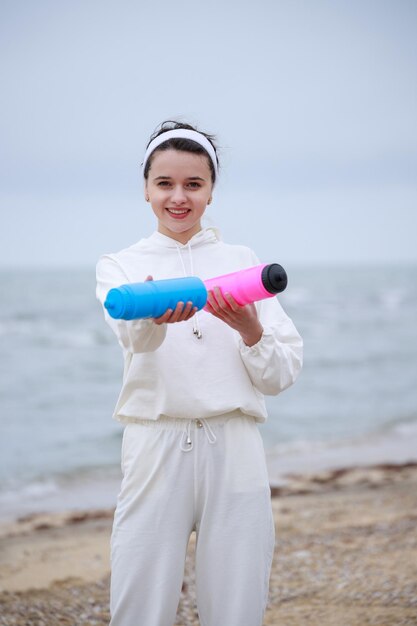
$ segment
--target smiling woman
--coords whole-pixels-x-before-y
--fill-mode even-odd
[[[270,570],[274,545],[274,527],[265,454],[257,423],[267,419],[263,394],[275,395],[294,383],[302,364],[302,341],[293,324],[276,299],[242,305],[214,282],[207,295],[207,304],[200,317],[194,302],[179,302],[152,319],[114,320],[105,312],[106,319],[116,335],[125,355],[124,384],[113,416],[125,425],[121,455],[123,478],[112,530],[111,626],[173,626],[182,585],[184,559],[191,532],[196,531],[196,572],[197,604],[201,623],[207,626],[261,626],[267,601]],[[203,279],[255,266],[260,262],[249,247],[224,244],[216,229],[201,227],[201,218],[211,200],[219,168],[213,138],[186,125],[165,123],[149,142],[143,162],[144,193],[157,219],[157,232],[122,251],[102,257],[97,266],[97,295],[103,304],[110,289],[124,284],[191,275]]]

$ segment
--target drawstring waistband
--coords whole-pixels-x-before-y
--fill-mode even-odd
[[[203,429],[209,444],[213,445],[218,441],[214,431],[218,428],[222,427],[231,420],[242,419],[255,420],[255,417],[243,414],[239,409],[226,413],[205,418],[177,418],[165,416],[161,416],[157,419],[126,418],[125,422],[126,426],[134,425],[159,430],[172,430],[177,431],[176,436],[180,435],[180,449],[185,452],[190,452],[193,448],[193,435],[197,429]]]
[[[190,452],[193,448],[193,443],[191,435],[191,426],[193,421],[197,428],[204,428],[205,433],[208,440],[210,444],[215,444],[217,440],[216,436],[213,431],[210,425],[206,419],[202,418],[203,419],[189,420],[186,427],[183,432],[181,436],[180,445],[181,450],[185,452]]]

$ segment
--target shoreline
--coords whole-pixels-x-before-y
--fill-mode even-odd
[[[411,428],[401,432],[393,432],[372,437],[332,442],[310,443],[297,442],[264,448],[271,488],[284,488],[292,484],[295,476],[307,476],[339,470],[371,467],[377,465],[400,465],[417,462],[417,429]],[[79,475],[59,477],[49,476],[46,480],[41,479],[0,493],[0,525],[11,522],[26,515],[39,514],[60,514],[64,509],[74,513],[115,507],[122,478],[119,462],[111,467],[95,468],[87,475],[84,471]]]
[[[417,621],[417,462],[400,464],[385,464],[366,467],[346,468],[290,477],[286,487],[272,487],[272,500],[276,529],[276,544],[270,584],[270,599],[263,626],[276,626],[279,622],[289,626],[363,626],[367,624],[382,626],[416,625]],[[109,544],[113,513],[111,509],[26,515],[14,522],[0,525],[0,625],[25,626],[33,621],[48,626],[56,626],[57,621],[75,626],[89,624],[107,626],[109,621]],[[188,548],[183,586],[175,626],[198,626],[193,570],[195,536],[193,532]]]
[[[369,467],[388,464],[399,465],[417,462],[417,432],[414,428],[400,433],[381,434],[370,439],[366,437],[354,439],[350,441],[343,440],[335,443],[319,443],[308,446],[302,445],[296,445],[283,450],[278,447],[267,450],[266,457],[271,484],[278,486],[287,482],[288,476],[316,474],[320,472]]]
[[[367,624],[382,626],[417,624],[417,462],[344,468],[289,477],[287,486],[271,486],[272,504],[276,528],[276,545],[270,585],[270,599],[263,626],[276,626],[279,622],[289,626],[363,626]],[[84,511],[26,515],[16,521],[0,525],[0,625],[23,626],[35,617],[46,626],[54,626],[58,623],[106,625],[109,618],[109,546],[113,512],[112,508]],[[176,626],[197,626],[193,569],[195,538],[194,532],[189,541],[183,589],[178,610]]]

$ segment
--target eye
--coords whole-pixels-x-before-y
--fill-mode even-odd
[[[163,181],[159,181],[158,184],[159,187],[168,187],[170,184],[170,182],[165,180]]]
[[[193,189],[196,189],[201,187],[201,184],[197,182],[193,181],[190,181],[188,184],[189,187]]]

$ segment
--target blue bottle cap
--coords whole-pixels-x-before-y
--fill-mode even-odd
[[[125,299],[123,294],[120,288],[112,288],[108,293],[104,305],[110,316],[115,319],[119,319],[123,317],[125,306]]]

